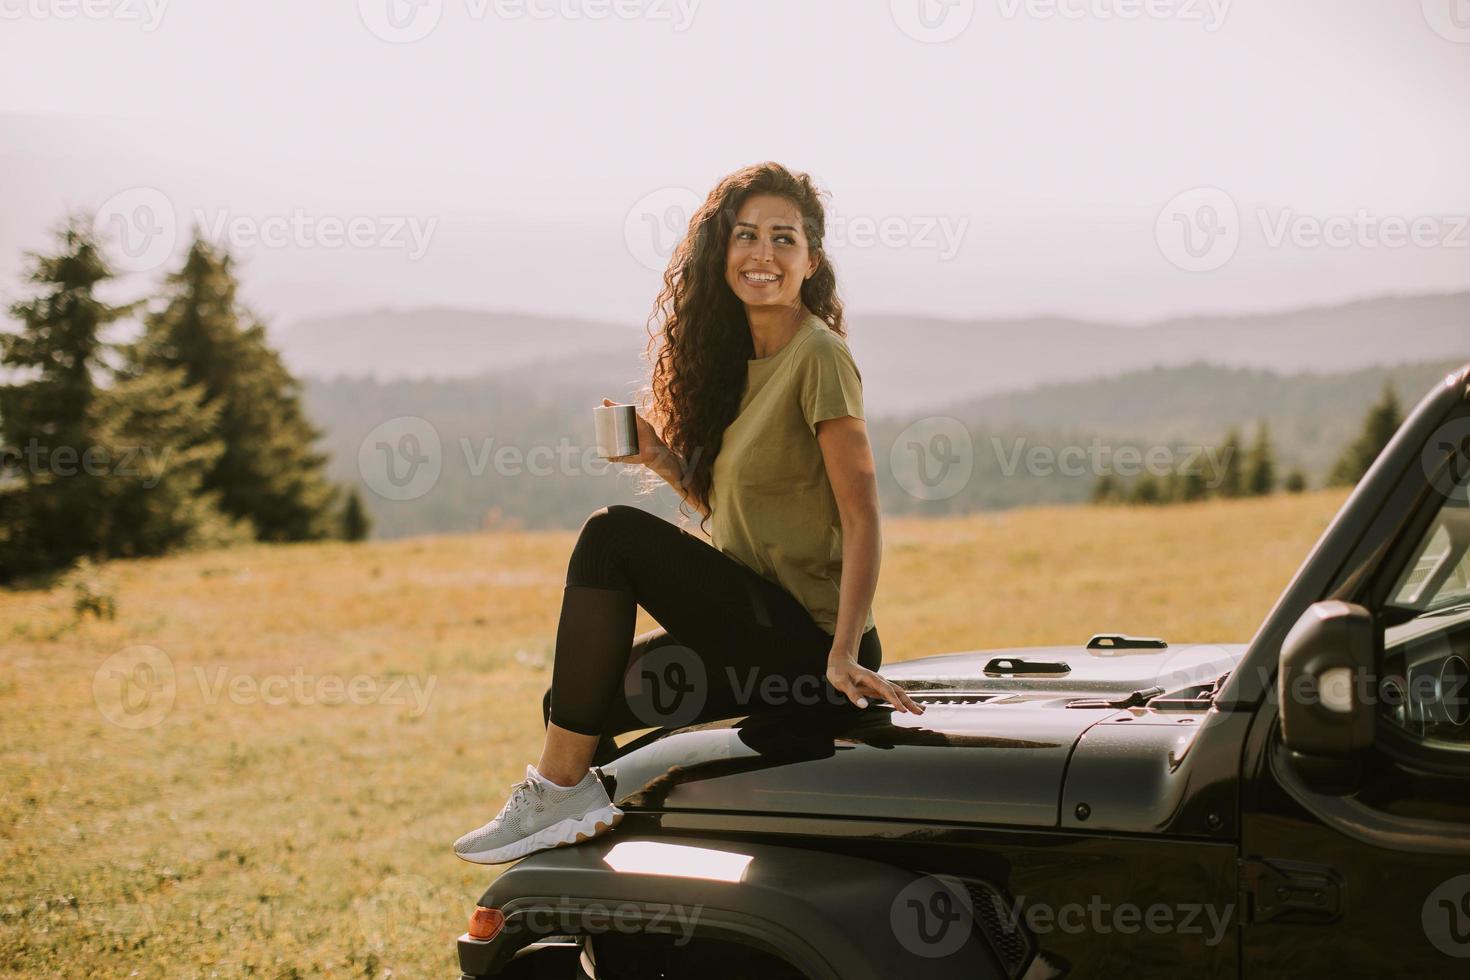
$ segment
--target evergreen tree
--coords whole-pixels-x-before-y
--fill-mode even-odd
[[[225,448],[211,433],[219,410],[203,403],[203,387],[185,385],[182,370],[156,370],[137,375],[121,374],[113,385],[99,392],[97,432],[102,445],[111,449],[111,468],[104,486],[102,539],[109,557],[129,557],[161,554],[180,548],[232,545],[252,539],[250,525],[227,518],[220,509],[218,492],[204,490],[204,483]]]
[[[1351,445],[1346,448],[1331,472],[1327,483],[1334,486],[1354,485],[1362,478],[1403,421],[1398,399],[1391,385],[1386,384],[1378,402],[1372,406],[1366,416],[1361,434]]]
[[[1245,467],[1245,479],[1244,492],[1253,496],[1267,495],[1273,492],[1276,486],[1276,467],[1273,448],[1270,439],[1268,426],[1264,419],[1258,423],[1257,433]]]
[[[1122,496],[1122,490],[1116,478],[1111,473],[1103,473],[1095,482],[1091,494],[1091,502],[1096,503],[1116,503]]]
[[[1227,497],[1237,497],[1243,493],[1245,484],[1244,465],[1244,452],[1238,431],[1233,428],[1228,431],[1225,443],[1218,449],[1218,460],[1211,468],[1206,484],[1206,492],[1212,492]]]
[[[1128,498],[1131,504],[1154,505],[1166,502],[1166,496],[1157,477],[1147,471],[1135,480]]]
[[[361,496],[356,487],[350,488],[343,508],[341,536],[344,540],[354,542],[365,540],[369,535],[371,528],[371,520],[362,502]]]
[[[24,330],[0,337],[5,365],[28,370],[29,378],[0,388],[0,433],[11,447],[9,477],[0,489],[0,578],[62,568],[77,559],[157,554],[182,545],[226,543],[238,538],[202,486],[204,475],[222,447],[207,436],[211,415],[201,407],[203,389],[187,387],[180,372],[116,377],[111,384],[103,355],[115,346],[102,339],[102,328],[132,311],[137,305],[113,306],[98,300],[94,290],[113,276],[85,217],[75,216],[59,232],[55,256],[33,255],[32,281],[43,287],[35,298],[11,307]]]
[[[1200,467],[1192,466],[1172,473],[1167,499],[1176,502],[1192,502],[1204,499],[1210,493],[1205,474]]]
[[[114,276],[84,216],[73,215],[57,230],[54,254],[29,253],[29,281],[38,287],[35,297],[12,305],[9,312],[22,326],[18,333],[0,333],[0,364],[12,369],[14,380],[0,387],[0,443],[6,447],[7,473],[1,486],[0,577],[65,566],[80,556],[101,553],[103,478],[87,461],[96,459],[95,404],[105,369],[103,332],[109,324],[130,314],[135,305],[113,306],[96,297],[95,290]]]
[[[1307,481],[1304,473],[1298,468],[1294,468],[1288,475],[1284,483],[1284,488],[1288,493],[1297,494],[1305,491],[1307,487]]]
[[[225,448],[205,482],[205,490],[218,491],[225,513],[251,522],[259,539],[271,542],[330,538],[339,535],[338,489],[324,477],[325,456],[312,450],[321,433],[309,423],[301,406],[299,384],[286,369],[278,353],[269,345],[263,325],[237,302],[232,257],[196,236],[181,269],[167,277],[164,307],[147,318],[146,343],[136,350],[140,369],[181,368],[188,383],[203,385],[206,405],[218,406],[218,431]]]

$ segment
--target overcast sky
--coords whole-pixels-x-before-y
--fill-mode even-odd
[[[285,0],[0,0],[0,205],[0,290],[14,299],[22,249],[38,247],[66,208],[99,208],[139,291],[156,281],[197,221],[242,256],[246,298],[280,325],[311,315],[382,306],[445,305],[565,313],[641,324],[657,291],[660,267],[690,206],[729,170],[768,158],[811,173],[831,194],[833,252],[849,307],[966,317],[1045,313],[1139,322],[1175,313],[1277,308],[1385,293],[1470,289],[1470,125],[1470,2],[1462,0],[762,0]]]

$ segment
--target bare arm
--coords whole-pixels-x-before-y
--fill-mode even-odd
[[[875,467],[864,421],[850,415],[817,422],[817,436],[840,515],[843,534],[843,555],[838,612],[832,647],[828,656],[827,681],[859,707],[866,707],[868,694],[884,699],[897,710],[921,715],[925,709],[913,701],[903,689],[857,662],[861,634],[876,590],[881,554],[881,536]]]
[[[688,505],[706,518],[710,513],[708,508],[700,505],[692,495],[684,479],[688,469],[684,460],[676,453],[664,446],[664,452],[648,466],[674,488]]]
[[[817,437],[840,516],[843,536],[839,607],[831,655],[856,662],[859,642],[876,589],[881,558],[881,535],[875,467],[864,421],[851,415],[817,422]]]

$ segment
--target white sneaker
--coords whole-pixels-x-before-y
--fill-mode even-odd
[[[512,861],[537,851],[581,842],[611,830],[623,818],[623,811],[612,803],[601,781],[590,769],[575,787],[561,788],[548,781],[529,763],[525,779],[513,784],[511,796],[497,816],[485,825],[461,837],[454,845],[455,854],[463,860],[481,864],[496,864]]]

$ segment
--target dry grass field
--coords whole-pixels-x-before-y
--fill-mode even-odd
[[[500,869],[461,864],[449,851],[454,837],[489,818],[537,752],[560,593],[574,533],[500,533],[348,545],[265,546],[103,566],[89,588],[115,602],[115,619],[78,615],[72,584],[0,596],[0,977],[449,977],[457,974],[452,945],[480,891]],[[1344,498],[1338,491],[1161,508],[1057,508],[885,524],[885,551],[875,608],[888,662],[965,649],[1082,641],[1102,629],[1157,635],[1179,642],[1247,640]]]

